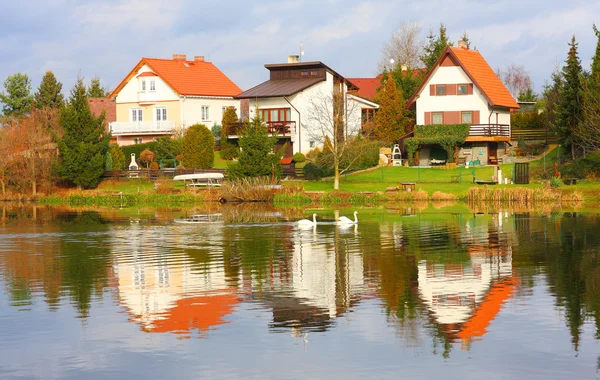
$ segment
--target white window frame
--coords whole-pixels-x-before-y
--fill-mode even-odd
[[[155,92],[156,90],[156,81],[153,79],[149,81],[149,91],[151,92]]]
[[[154,107],[154,121],[158,122],[162,121],[166,121],[168,115],[166,106],[156,106],[158,107]]]
[[[142,144],[143,142],[143,138],[141,137],[134,137],[133,140],[134,144]]]
[[[202,105],[201,108],[201,120],[204,121],[209,121],[210,119],[210,106],[206,105]]]
[[[138,107],[134,107],[136,108],[130,108],[130,112],[129,113],[130,117],[130,121],[133,123],[139,123],[143,121],[143,109]]]
[[[461,114],[461,123],[464,124],[473,124],[473,112],[471,111],[462,111]],[[470,122],[465,122],[464,119],[464,115],[470,115]]]
[[[440,125],[444,123],[443,112],[432,112],[431,115],[431,124],[434,125]],[[440,115],[441,117],[441,122],[437,123],[434,121],[434,117],[437,115]]]
[[[140,92],[146,92],[146,81],[144,80],[140,80]]]

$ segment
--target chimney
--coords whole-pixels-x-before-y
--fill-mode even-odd
[[[184,54],[173,54],[173,60],[178,60],[185,61],[186,59],[186,55]]]
[[[288,63],[298,63],[299,61],[299,55],[288,55],[288,60],[287,58]]]
[[[404,72],[408,70],[407,66],[406,65],[402,65],[401,67],[401,71]]]
[[[205,60],[204,56],[194,56],[194,61],[197,62],[205,62]]]
[[[467,42],[463,40],[459,40],[458,43],[458,47],[465,50],[468,50],[467,43]]]

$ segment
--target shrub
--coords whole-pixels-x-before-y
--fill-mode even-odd
[[[219,153],[221,158],[224,160],[232,160],[239,157],[239,147],[235,144],[227,140],[221,140]]]
[[[154,152],[156,151],[157,143],[155,140],[150,142],[141,144],[137,144],[120,147],[122,150],[127,160],[126,164],[128,166],[131,155],[131,153],[135,153],[136,159],[139,159],[142,151],[147,150]]]
[[[155,155],[153,152],[147,149],[143,151],[142,151],[139,157],[140,163],[141,161],[144,165],[145,163],[146,168],[149,168],[149,164],[154,161]]]
[[[185,132],[182,145],[182,156],[183,165],[189,169],[205,169],[212,168],[214,163],[214,137],[209,129],[204,124],[196,124],[189,127]]]
[[[110,151],[107,151],[105,157],[105,170],[110,171],[114,170],[113,169],[113,160]]]
[[[298,163],[302,163],[302,162],[306,161],[306,158],[304,154],[300,152],[298,152],[294,154],[292,158],[294,162]]]
[[[149,168],[151,170],[159,170],[159,166],[158,162],[154,161],[150,163]]]
[[[557,188],[564,185],[563,181],[558,177],[553,176],[550,181],[550,186],[556,188]]]
[[[313,160],[311,159],[316,159],[321,152],[321,150],[317,147],[315,147],[306,154],[306,156],[307,158]]]
[[[542,116],[536,112],[519,112],[515,113],[512,113],[510,117],[511,119],[511,128],[516,129],[535,129],[543,127]]]
[[[304,178],[307,180],[314,180],[319,181],[322,177],[322,168],[317,165],[313,163],[309,163],[304,166]]]
[[[109,153],[111,154],[112,160],[112,164],[113,170],[121,170],[125,169],[126,161],[126,157],[123,151],[118,145],[114,144],[109,147]]]

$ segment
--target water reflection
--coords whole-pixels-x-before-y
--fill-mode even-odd
[[[73,211],[40,207],[3,209],[0,231],[0,284],[10,308],[3,310],[2,321],[17,320],[20,313],[54,313],[71,304],[76,311],[75,316],[85,321],[95,316],[95,306],[111,300],[137,332],[147,336],[170,336],[217,339],[215,331],[224,332],[234,342],[233,330],[240,322],[248,329],[260,330],[261,318],[249,319],[255,309],[268,316],[265,330],[288,339],[314,333],[329,334],[349,324],[360,330],[370,324],[353,320],[353,315],[383,314],[387,321],[377,328],[393,335],[407,345],[449,358],[453,352],[484,350],[483,340],[497,341],[507,330],[505,319],[517,318],[522,311],[513,305],[534,305],[557,317],[551,322],[563,325],[570,336],[569,349],[579,353],[587,326],[593,326],[595,340],[600,338],[600,216],[592,214],[512,212],[468,213],[419,212],[415,209],[361,210],[361,222],[348,228],[327,224],[301,229],[292,222],[304,216],[301,211],[264,208],[254,205],[178,211],[143,211],[124,214],[111,211]],[[201,214],[220,216],[205,223],[178,224],[173,221]],[[334,221],[337,214],[331,210],[318,210],[319,220]],[[557,345],[554,324],[545,337]],[[35,308],[38,300],[43,300],[44,311]],[[19,333],[0,331],[0,338]],[[547,305],[540,294],[547,295],[553,304]],[[534,309],[530,316],[542,311]]]

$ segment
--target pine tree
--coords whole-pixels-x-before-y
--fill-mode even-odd
[[[33,96],[31,94],[31,81],[27,74],[20,73],[16,73],[7,77],[4,83],[6,93],[0,93],[0,100],[3,104],[3,114],[7,117],[19,117],[24,115],[30,111],[33,100]]]
[[[464,42],[466,45],[467,49],[472,50],[476,50],[476,47],[472,46],[471,40],[470,39],[466,31],[464,31],[459,40],[460,41]]]
[[[60,123],[64,130],[64,137],[58,140],[58,144],[60,155],[60,162],[57,168],[57,172],[62,178],[70,181],[80,188],[92,188],[97,186],[103,173],[105,154],[108,150],[109,136],[104,133],[105,116],[94,117],[89,108],[84,82],[80,77],[71,92],[68,104],[61,113]]]
[[[563,143],[567,146],[571,147],[572,158],[575,159],[576,141],[574,141],[572,132],[582,120],[582,85],[581,80],[582,72],[582,68],[580,60],[578,56],[578,45],[573,35],[571,42],[566,64],[562,70],[562,75],[564,82],[561,93],[560,101],[557,108],[557,118],[555,127]]]
[[[62,85],[56,78],[52,71],[47,71],[43,77],[37,91],[34,95],[34,106],[39,109],[48,108],[60,108],[64,106],[64,97],[62,93]]]
[[[90,98],[102,98],[107,97],[110,93],[106,88],[101,85],[100,78],[96,76],[96,77],[92,78],[90,84],[90,85],[87,90],[87,97]]]
[[[454,44],[449,39],[447,35],[447,30],[445,25],[441,22],[439,31],[439,35],[434,35],[432,29],[427,37],[427,44],[423,47],[424,55],[420,58],[426,66],[428,70],[434,65],[441,55],[444,50],[447,46],[451,46]]]
[[[214,137],[211,131],[203,124],[195,124],[186,129],[182,143],[182,158],[183,166],[188,169],[208,169],[213,167],[214,161]]]
[[[583,83],[583,107],[582,105],[583,119],[574,132],[575,139],[581,146],[585,155],[588,152],[600,149],[600,32],[594,24],[593,30],[597,38],[597,42],[595,54],[592,59],[591,70],[589,76]]]
[[[379,103],[380,107],[375,116],[375,127],[374,136],[377,140],[392,144],[405,133],[407,122],[405,115],[405,101],[401,89],[397,87],[394,80],[387,80],[383,89],[380,89],[376,95],[375,101]]]
[[[230,160],[237,157],[239,153],[239,148],[234,144],[228,140],[228,130],[232,123],[236,123],[238,119],[235,108],[231,106],[226,108],[225,112],[223,114],[221,126],[220,137],[220,157],[225,160]]]

